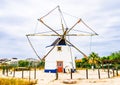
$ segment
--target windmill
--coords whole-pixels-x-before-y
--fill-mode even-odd
[[[70,68],[74,71],[73,72],[76,70],[75,63],[75,59],[74,54],[73,54],[71,49],[74,48],[79,52],[86,58],[88,56],[83,52],[76,46],[70,42],[67,38],[67,37],[74,36],[90,36],[99,35],[87,25],[84,23],[82,19],[78,19],[72,26],[68,28],[62,12],[59,6],[58,6],[56,7],[45,15],[39,19],[37,20],[39,21],[51,31],[52,31],[52,34],[40,33],[28,34],[26,35],[31,46],[35,53],[38,57],[41,60],[45,60],[45,70],[43,71],[48,72],[55,73],[57,68],[58,70],[58,72],[65,72],[65,69],[69,67]],[[49,50],[43,58],[40,58],[32,44],[29,38],[29,36],[57,36],[57,38],[51,45],[47,47],[47,50]],[[55,10],[58,9],[59,13],[60,13],[61,29],[62,32],[60,34],[56,29],[55,31],[52,27],[45,23],[44,18],[46,17]],[[77,24],[80,24],[78,23],[82,23],[90,30],[91,30],[92,33],[86,33],[81,34],[71,33],[71,32]]]

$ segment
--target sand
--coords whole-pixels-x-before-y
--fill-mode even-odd
[[[116,76],[116,71],[115,74],[116,77],[113,77],[113,73],[111,69],[110,72],[110,78],[108,78],[108,75],[107,70],[102,70],[101,68],[100,73],[100,78],[99,80],[98,74],[98,70],[89,70],[88,73],[88,79],[86,79],[86,70],[80,70],[75,73],[72,74],[72,80],[70,74],[68,73],[58,73],[58,80],[56,80],[56,74],[54,73],[44,73],[43,70],[37,70],[36,73],[36,77],[35,81],[36,79],[38,83],[35,85],[120,85],[120,77],[118,76]],[[17,71],[19,72],[15,72],[15,77],[20,78],[22,78],[22,73],[21,71]],[[25,79],[29,79],[29,71],[24,71],[24,75],[23,76]],[[34,75],[34,71],[31,71],[30,74],[30,79],[31,81],[34,80],[35,76]],[[68,84],[64,83],[67,81],[69,82],[74,81],[74,84]],[[11,73],[8,74],[8,77],[13,77],[13,71],[11,75]],[[0,72],[0,76],[2,77],[6,77],[4,74],[3,76],[1,70]],[[120,75],[120,70],[119,73]]]

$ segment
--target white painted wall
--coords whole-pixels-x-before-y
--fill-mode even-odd
[[[76,69],[75,64],[75,58],[72,52],[72,55],[71,53],[71,49],[70,48],[72,47],[65,45],[58,45],[60,46],[55,46],[55,47],[51,52],[45,59],[45,69],[56,69],[57,68],[56,65],[57,65],[56,62],[59,61],[63,61],[63,68],[66,68],[64,67],[69,66],[71,68]],[[57,50],[57,47],[61,47],[62,50],[60,51]],[[47,47],[47,50],[50,50],[53,46],[49,47]]]

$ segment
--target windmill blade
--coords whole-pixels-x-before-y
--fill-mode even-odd
[[[65,30],[64,26],[65,24],[66,29],[67,27],[68,29],[67,24],[65,20],[62,12],[59,6],[58,9],[60,13],[61,23],[63,32],[64,34]],[[64,25],[63,24],[64,21]],[[62,21],[63,21],[63,22],[62,23]]]
[[[59,8],[59,5],[57,6],[53,9],[47,13],[47,14],[42,17],[41,18],[41,19],[45,17],[55,10],[55,9]]]
[[[81,19],[80,19],[68,30],[67,34],[68,33],[81,21]]]
[[[61,19],[62,30],[64,34],[65,28],[64,30],[64,25],[63,24]]]
[[[83,52],[70,42],[67,40],[66,41],[70,44],[78,51],[86,58],[87,58],[87,55],[83,53]]]
[[[68,34],[65,36],[93,36],[97,34],[95,34]]]
[[[61,37],[50,50],[42,59],[43,60],[48,56],[55,47],[62,39]]]
[[[93,32],[97,35],[99,35],[91,28],[82,20],[81,21],[82,23]]]
[[[66,36],[68,28],[67,27],[65,31],[64,31],[62,36],[61,37],[63,40]]]
[[[41,34],[37,33],[35,34],[28,34],[25,36],[60,36],[62,35],[50,34]]]
[[[54,45],[50,50],[42,59],[43,60],[48,56],[51,51],[56,47]]]
[[[38,19],[38,21],[40,21],[42,23],[52,31],[58,35],[60,36],[58,32],[57,32],[49,26],[42,21],[42,19]]]
[[[60,17],[62,29],[63,32],[63,34],[65,30],[64,27],[62,19],[62,13],[59,7],[58,9],[60,13]]]
[[[37,52],[33,46],[28,36],[26,36],[30,45],[37,57],[41,60],[41,59],[37,53]]]

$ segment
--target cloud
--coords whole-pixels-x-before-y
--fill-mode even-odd
[[[101,6],[103,11],[107,11],[105,10],[110,11],[119,10],[119,7],[120,1],[114,0],[116,1],[110,0],[105,0],[107,1],[103,1],[101,5],[103,6]]]
[[[91,51],[93,51],[97,52],[101,56],[108,55],[112,52],[119,50],[120,35],[119,26],[120,28],[119,22],[120,24],[120,16],[119,5],[120,1],[106,0],[98,0],[94,1],[82,0],[71,0],[73,1],[65,0],[51,0],[53,1],[45,0],[44,1],[38,0],[28,0],[22,1],[10,0],[12,1],[5,0],[1,0],[0,7],[0,37],[1,41],[0,50],[0,56],[5,57],[32,57],[36,56],[30,47],[25,36],[27,34],[36,32],[35,31],[35,29],[37,29],[36,31],[41,30],[39,31],[43,30],[44,26],[40,24],[41,23],[36,20],[39,18],[55,7],[55,6],[60,5],[61,8],[63,12],[66,12],[73,16],[81,18],[92,28],[100,35],[92,38],[92,42]],[[83,37],[78,37],[80,38],[75,38],[79,40],[71,39],[72,44],[73,43],[87,54],[91,53],[90,52],[90,37],[87,38]],[[40,40],[39,43],[33,42],[34,46],[35,45],[38,52],[41,56],[45,54],[45,50],[43,51],[41,50],[51,43],[56,39],[54,38],[49,38],[43,37],[45,38],[41,38],[42,42]],[[51,19],[51,22],[56,23],[55,19]],[[39,27],[36,27],[36,23],[38,23]],[[46,45],[42,45],[43,40],[45,44]],[[40,53],[42,52],[43,54]]]

